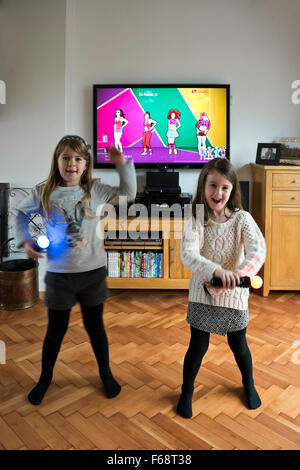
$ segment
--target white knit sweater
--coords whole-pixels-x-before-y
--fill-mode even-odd
[[[210,219],[205,227],[199,222],[193,227],[191,218],[185,224],[181,244],[181,257],[183,264],[193,272],[189,288],[189,301],[243,310],[248,308],[249,289],[237,287],[233,289],[209,289],[210,295],[205,292],[203,284],[211,279],[216,268],[221,268],[235,272],[243,276],[254,276],[264,263],[266,254],[266,247],[263,235],[251,215],[245,211],[241,210],[233,213],[230,219],[223,223],[217,223]]]

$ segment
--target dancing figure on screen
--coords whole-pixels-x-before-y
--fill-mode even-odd
[[[125,119],[125,115],[122,109],[117,109],[115,113],[114,122],[114,144],[117,149],[121,152],[123,152],[123,147],[121,142],[121,138],[123,133],[123,130],[126,125],[128,125],[128,120]]]
[[[172,149],[173,147],[174,155],[177,155],[177,151],[175,143],[175,139],[179,137],[179,135],[177,131],[181,126],[181,124],[179,120],[181,116],[181,113],[177,110],[171,109],[168,114],[168,129],[166,135],[168,139],[169,156],[170,155],[172,154]]]
[[[144,150],[142,154],[140,155],[147,155],[147,147],[149,150],[149,155],[152,155],[152,149],[150,145],[150,141],[152,136],[152,133],[154,128],[157,123],[158,122],[150,118],[150,114],[149,112],[145,112],[144,119],[145,117],[144,124],[144,128],[143,139],[142,141]]]
[[[207,134],[210,129],[211,125],[210,121],[206,113],[202,112],[200,115],[200,118],[196,124],[196,128],[198,141],[198,148],[199,156],[201,156],[201,149],[206,149],[206,140]]]

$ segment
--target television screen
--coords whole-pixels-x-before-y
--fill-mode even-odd
[[[106,151],[107,146],[114,145],[123,152],[127,159],[133,159],[137,167],[157,168],[180,167],[200,167],[211,159],[218,157],[229,158],[229,117],[230,85],[224,85],[126,85],[94,85],[94,168],[110,167]]]

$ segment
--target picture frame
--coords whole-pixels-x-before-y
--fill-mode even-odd
[[[257,149],[256,160],[257,165],[258,164],[269,165],[280,165],[280,158],[281,144],[279,143],[258,143]]]
[[[281,143],[280,160],[280,164],[285,165],[295,165],[300,166],[300,138],[298,137],[290,137],[288,138],[280,138],[279,142]]]

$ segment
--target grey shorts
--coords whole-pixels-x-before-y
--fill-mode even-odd
[[[59,310],[63,310],[71,308],[78,302],[83,306],[90,307],[104,303],[108,296],[108,292],[106,282],[107,271],[105,266],[91,271],[76,273],[59,273],[47,271],[44,279],[46,286],[45,299],[44,301],[46,306],[50,309]]]

